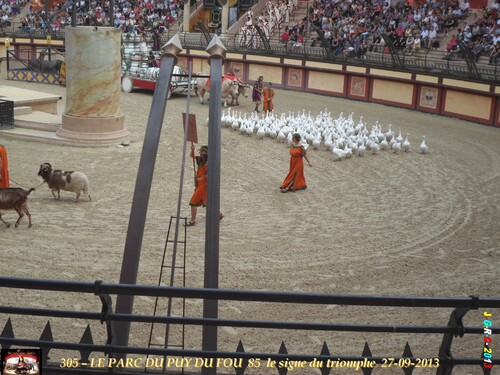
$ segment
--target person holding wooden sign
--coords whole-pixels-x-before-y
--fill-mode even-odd
[[[196,225],[197,208],[201,206],[205,207],[207,199],[207,176],[208,168],[207,164],[208,160],[208,145],[201,146],[199,153],[199,156],[195,156],[195,147],[192,143],[191,148],[191,152],[190,156],[194,159],[197,165],[196,175],[195,182],[195,190],[190,200],[191,212],[191,218],[185,226],[192,226]],[[221,211],[219,218],[222,220],[224,216]]]

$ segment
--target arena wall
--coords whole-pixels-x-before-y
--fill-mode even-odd
[[[252,84],[261,74],[266,82],[271,82],[277,88],[315,93],[395,106],[468,120],[487,125],[500,126],[500,86],[496,85],[430,75],[359,66],[313,61],[305,59],[269,56],[259,54],[227,53],[225,67],[226,71],[230,68],[234,69],[243,80]],[[187,68],[188,62],[192,61],[193,73],[208,72],[209,68],[206,51],[193,49],[182,52],[177,63]],[[10,48],[15,50],[18,57],[26,58],[30,50],[34,51],[37,45],[48,45],[46,40],[22,39],[16,38]],[[63,44],[63,41],[52,41],[52,44]]]
[[[500,86],[495,85],[429,75],[357,66],[325,63],[300,59],[248,54],[239,54],[231,53],[226,56],[225,69],[234,68],[243,80],[252,84],[261,74],[266,82],[271,82],[278,88],[315,93],[389,105],[463,119],[487,125],[500,126]],[[188,51],[183,56],[193,61],[193,71],[199,71],[197,67],[206,67],[206,51]]]

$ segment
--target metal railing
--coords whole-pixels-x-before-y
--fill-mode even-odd
[[[13,70],[27,69],[39,73],[59,73],[61,65],[65,58],[64,52],[64,48],[60,48],[58,49],[50,47],[37,47],[33,52],[32,48],[19,51],[24,57],[23,58],[19,57],[14,51],[7,51],[7,70]]]
[[[320,46],[312,46],[310,42],[298,47],[294,47],[290,44],[282,42],[279,37],[271,37],[264,41],[259,35],[248,36],[240,33],[234,34],[220,34],[220,38],[229,52],[262,54],[280,57],[286,57],[369,67],[393,69],[413,73],[422,73],[445,77],[457,78],[486,83],[500,83],[500,72],[498,64],[489,65],[486,57],[482,57],[478,63],[471,64],[459,55],[454,59],[446,59],[442,51],[423,49],[412,55],[407,55],[403,49],[389,48],[389,53],[384,53],[384,45],[379,45],[375,52],[367,52],[358,57],[351,57],[346,49],[340,53],[335,54],[330,47],[319,42]],[[19,24],[14,23],[0,30],[4,36],[28,38],[44,38],[51,34],[46,30],[23,30]],[[205,50],[208,45],[207,38],[201,33],[178,33],[184,49],[192,49]],[[176,32],[168,30],[161,35],[162,45],[168,41]],[[53,30],[52,39],[64,39],[64,29]],[[209,34],[209,41],[214,34]]]
[[[382,357],[373,356],[369,345],[366,341],[363,351],[359,356],[331,354],[326,342],[319,353],[289,353],[284,342],[277,353],[255,351],[245,352],[241,339],[234,351],[212,351],[166,348],[153,348],[142,346],[118,346],[114,344],[115,329],[114,324],[119,321],[179,325],[230,327],[248,327],[252,329],[337,332],[374,332],[384,334],[402,333],[421,334],[443,334],[442,346],[436,348],[434,358],[436,375],[450,375],[455,366],[484,364],[479,354],[476,358],[458,358],[451,355],[451,347],[454,337],[475,334],[485,334],[480,321],[476,327],[464,327],[463,318],[469,310],[500,308],[500,298],[466,297],[439,297],[347,295],[216,289],[188,288],[103,283],[102,281],[86,282],[0,277],[0,288],[28,289],[59,292],[59,296],[72,306],[70,293],[88,294],[98,296],[101,302],[101,311],[96,312],[0,306],[0,314],[8,314],[9,318],[0,335],[0,344],[4,349],[13,345],[43,348],[42,361],[44,373],[98,374],[107,373],[111,369],[60,368],[60,363],[49,362],[49,352],[54,349],[80,351],[79,363],[88,363],[91,352],[102,353],[111,357],[126,354],[163,356],[168,357],[241,359],[241,366],[236,369],[238,374],[253,373],[249,361],[257,359],[263,360],[324,361],[328,360],[370,362],[382,365],[391,357],[400,365],[401,373],[411,374],[419,358],[412,353],[410,343],[406,343],[402,356],[389,355]],[[423,308],[453,309],[447,325],[425,325],[421,326],[371,324],[341,324],[305,321],[288,321],[244,319],[210,319],[195,317],[183,317],[130,314],[119,314],[113,312],[111,295],[125,295],[173,298],[203,299],[252,302],[271,302],[276,304],[311,305],[332,305]],[[106,342],[94,345],[89,325],[79,342],[54,341],[49,321],[39,339],[14,337],[11,315],[51,317],[99,321],[106,326]],[[491,334],[500,334],[500,329],[491,329]],[[322,373],[328,374],[330,369],[322,369]],[[112,369],[112,373],[119,373],[119,369]],[[127,370],[126,374],[136,374]],[[51,303],[46,299],[45,304]]]

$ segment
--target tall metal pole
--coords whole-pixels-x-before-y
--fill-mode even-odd
[[[72,4],[72,8],[71,25],[72,27],[76,27],[77,19],[77,12],[76,1],[78,0],[73,0]]]
[[[310,32],[311,26],[310,21],[309,4],[309,0],[307,2],[307,14],[306,12],[307,18],[307,35],[310,39]]]
[[[219,261],[220,203],[221,135],[222,67],[225,57],[226,49],[216,34],[206,49],[209,54],[210,72],[210,79],[211,83],[210,91],[208,147],[207,197],[207,211],[205,241],[205,261],[204,288],[218,288]],[[202,350],[217,351],[217,326],[203,326],[202,341]],[[203,317],[215,319],[218,317],[218,300],[204,300],[203,309]],[[217,368],[202,368],[202,375],[216,375]]]
[[[185,164],[187,143],[189,131],[189,123],[190,105],[192,74],[192,62],[189,62],[188,67],[188,92],[186,106],[186,113],[184,127],[184,131],[183,148],[181,166],[181,172],[179,184],[179,191],[177,204],[175,228],[175,232],[171,265],[170,286],[174,286],[175,276],[175,271],[177,252],[177,247],[179,234],[180,216],[184,179]],[[167,324],[165,333],[164,348],[168,348],[170,331],[170,324]],[[167,316],[171,316],[172,306],[172,297],[169,296],[167,306]],[[165,365],[163,373],[166,373],[167,368]]]
[[[110,0],[109,17],[109,25],[110,27],[114,27],[114,0]]]
[[[130,217],[121,269],[120,284],[136,284],[141,249],[149,198],[155,163],[164,116],[167,103],[167,98],[174,66],[177,61],[177,54],[183,49],[177,34],[163,47],[161,66],[154,93],[143,145],[136,182]],[[115,327],[116,336],[114,342],[117,346],[127,346],[130,332],[130,322],[116,322]],[[116,313],[131,314],[133,307],[133,296],[117,295]],[[122,354],[117,356],[127,357]]]

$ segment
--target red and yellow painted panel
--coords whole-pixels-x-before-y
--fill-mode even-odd
[[[205,73],[209,73],[210,71],[210,67],[207,59],[205,58],[192,58],[192,65],[193,73],[195,74],[203,72]]]
[[[373,101],[384,103],[392,103],[401,105],[405,107],[412,107],[414,103],[415,89],[414,84],[378,79],[374,78],[372,82],[372,91],[371,96]]]
[[[439,110],[440,91],[438,87],[423,85],[419,87],[419,92],[417,106],[418,109],[423,111],[437,113]]]
[[[350,97],[360,99],[367,99],[368,89],[368,79],[367,77],[355,76],[350,76],[349,81],[349,86],[348,97]]]
[[[308,79],[307,86],[308,90],[321,92],[326,93],[345,94],[345,82],[346,76],[344,74],[328,73],[310,70],[308,75]]]
[[[260,75],[264,77],[264,82],[271,82],[277,85],[282,85],[282,66],[269,66],[258,64],[249,64],[248,73],[248,81],[256,81]]]
[[[296,68],[289,68],[288,70],[287,68],[286,83],[287,87],[298,89],[303,89],[304,84],[304,80],[305,70]]]
[[[233,70],[233,71],[236,75],[238,77],[243,80],[244,80],[244,64],[243,62],[235,61],[237,62],[232,61],[227,64],[228,65],[227,68]]]
[[[493,99],[492,97],[452,90],[446,90],[446,94],[443,109],[444,112],[449,114],[460,115],[458,117],[480,120],[490,120],[492,115]]]

